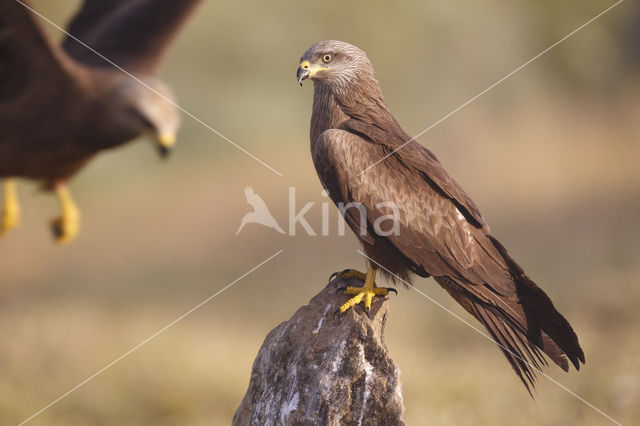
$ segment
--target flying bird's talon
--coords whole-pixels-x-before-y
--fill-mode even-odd
[[[330,282],[335,278],[333,277],[338,277],[339,273],[337,272],[335,272],[331,274],[329,278],[329,282]]]
[[[340,287],[336,289],[336,293],[345,292],[346,292],[347,287],[345,286],[341,286],[343,287]]]
[[[63,220],[60,216],[58,218],[51,220],[50,225],[51,231],[56,241],[60,241],[62,238],[64,234],[64,229]]]
[[[55,239],[58,244],[65,244],[71,241],[76,237],[79,232],[79,225],[78,221],[68,218],[63,217],[59,217],[51,221],[51,229]]]
[[[393,292],[397,295],[398,293],[396,289],[394,288],[390,288],[388,287],[386,288],[387,292]]]
[[[61,205],[62,215],[51,222],[51,228],[57,243],[62,244],[66,244],[75,238],[79,232],[80,224],[80,214],[71,196],[69,189],[64,185],[60,185],[55,189]]]
[[[4,204],[3,204],[0,216],[0,236],[3,236],[11,230],[19,226],[20,220],[20,210],[15,183],[12,179],[6,179],[4,183]]]

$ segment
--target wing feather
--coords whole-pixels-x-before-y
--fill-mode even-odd
[[[394,122],[398,126],[391,129],[384,129],[373,124],[366,123],[355,119],[350,119],[342,123],[340,128],[358,135],[384,147],[383,154],[366,165],[362,170],[366,169],[394,151],[391,157],[407,166],[419,171],[420,175],[435,188],[447,196],[450,200],[456,204],[470,221],[476,225],[484,228],[489,233],[488,226],[482,217],[479,209],[475,203],[448,173],[433,153],[410,137]],[[376,166],[368,170],[373,170]]]
[[[69,24],[68,30],[73,36],[118,65],[131,72],[149,74],[155,72],[169,45],[201,0],[181,0],[177,1],[155,0],[130,0],[124,1],[102,0],[85,0],[82,7]],[[91,66],[107,67],[112,65],[70,37],[66,37],[63,43],[64,48],[74,59]]]
[[[0,1],[0,101],[5,101],[19,95],[25,90],[43,81],[40,77],[46,74],[46,83],[55,87],[54,81],[58,84],[66,82],[70,79],[67,67],[68,63],[63,52],[49,41],[31,12],[17,1]]]

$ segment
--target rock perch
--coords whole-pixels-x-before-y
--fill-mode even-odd
[[[379,297],[374,301],[370,318],[366,316],[361,305],[333,318],[333,314],[348,297],[343,294],[336,294],[336,288],[349,284],[361,285],[361,282],[348,282],[337,279],[330,283],[305,306],[301,307],[289,320],[281,324],[268,334],[254,362],[248,390],[234,416],[232,425],[313,425],[317,424],[338,425],[404,425],[404,409],[398,368],[391,358],[384,342],[384,332],[389,313],[388,303]]]

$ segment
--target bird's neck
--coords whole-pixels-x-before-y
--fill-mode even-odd
[[[342,110],[336,98],[328,86],[320,83],[314,83],[314,89],[313,108],[310,127],[311,141],[315,141],[321,133],[328,129],[338,128],[342,122],[350,118]]]
[[[314,83],[314,98],[311,122],[311,140],[315,141],[318,136],[326,130],[339,128],[342,123],[350,118],[373,124],[396,123],[384,101],[378,83],[373,79],[361,80],[356,84],[351,84],[345,90],[336,90],[322,83]]]

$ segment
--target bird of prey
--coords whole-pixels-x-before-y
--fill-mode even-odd
[[[173,145],[180,120],[177,108],[166,100],[173,97],[165,84],[153,76],[170,43],[200,0],[165,1],[161,0],[86,0],[68,26],[68,35],[59,46],[46,36],[26,1],[2,0],[0,7],[0,179],[4,179],[5,196],[0,219],[0,236],[18,225],[20,211],[13,177],[20,177],[40,181],[45,190],[56,191],[61,205],[62,215],[51,223],[56,240],[61,243],[69,242],[77,233],[79,226],[79,212],[66,185],[67,181],[76,173],[98,152],[121,145],[141,135],[152,135],[163,157]],[[135,76],[142,84],[112,65],[110,61]],[[99,53],[102,57],[81,44],[78,39]]]
[[[484,325],[530,393],[541,364],[547,364],[542,352],[567,372],[569,360],[578,369],[585,359],[577,337],[569,323],[556,309],[545,292],[530,279],[498,240],[492,236],[477,206],[443,167],[434,154],[415,141],[402,129],[385,104],[370,61],[361,49],[341,41],[322,41],[311,46],[302,56],[297,71],[298,83],[310,78],[314,83],[314,95],[310,131],[312,156],[318,176],[333,202],[339,205],[359,204],[363,209],[340,209],[346,221],[358,237],[369,260],[367,274],[350,269],[340,273],[340,277],[357,277],[364,281],[364,287],[346,287],[346,293],[354,296],[338,309],[341,313],[363,301],[367,312],[375,295],[388,295],[388,289],[375,286],[377,269],[394,281],[408,282],[412,274],[424,277],[431,276],[466,310]],[[393,216],[396,232],[376,228],[379,219]],[[390,202],[398,210],[391,216]]]
[[[253,207],[254,211],[248,213],[243,216],[241,223],[236,233],[237,236],[247,223],[257,223],[275,230],[282,234],[286,233],[279,225],[276,220],[270,212],[264,200],[250,187],[245,187],[245,196],[248,204]]]

